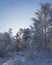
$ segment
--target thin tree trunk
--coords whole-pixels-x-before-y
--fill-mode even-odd
[[[46,30],[46,25],[45,27],[45,49],[47,52],[47,44],[46,33],[47,33]]]

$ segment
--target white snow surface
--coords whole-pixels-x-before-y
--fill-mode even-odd
[[[6,55],[4,57],[0,57],[0,65],[52,65],[52,59],[48,57],[45,57],[43,56],[43,57],[39,57],[42,56],[40,54],[35,58],[35,56],[31,55],[32,53],[31,52],[11,52],[11,53],[8,53],[8,55]],[[43,55],[43,54],[42,55]]]

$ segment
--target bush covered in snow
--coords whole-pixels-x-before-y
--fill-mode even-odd
[[[9,34],[10,33],[4,32],[6,33],[0,33],[0,55],[10,51],[14,50],[14,44],[12,43],[14,43],[12,39]]]

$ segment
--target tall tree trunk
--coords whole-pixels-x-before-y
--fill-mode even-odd
[[[46,25],[45,27],[45,48],[47,51],[47,47],[46,36]]]

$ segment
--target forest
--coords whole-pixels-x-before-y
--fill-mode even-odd
[[[33,25],[30,25],[30,28],[23,28],[25,29],[20,28],[19,30],[15,35],[14,37],[13,32],[12,30],[14,29],[10,28],[9,28],[8,32],[2,32],[4,33],[0,32],[0,65],[52,65],[52,4],[48,3],[42,3],[41,5],[40,3],[40,8],[36,11],[38,12],[35,12],[36,17],[32,17],[31,20],[33,21]]]

